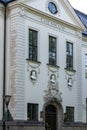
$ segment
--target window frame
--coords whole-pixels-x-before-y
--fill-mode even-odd
[[[66,106],[66,108],[67,120],[69,122],[74,122],[74,112],[75,108],[72,106]],[[72,111],[73,111],[73,112],[72,113]]]
[[[86,98],[86,124],[87,122],[87,96]]]
[[[48,36],[49,42],[48,40],[49,44],[49,65],[56,66],[57,65],[57,38],[58,37],[50,35]],[[55,43],[53,44],[56,44],[56,45],[53,46],[55,46],[55,50],[53,52],[52,47],[53,42],[52,41],[54,39],[55,39]],[[53,64],[53,60],[54,58],[54,62]],[[51,39],[51,43],[50,42]],[[54,53],[54,57],[53,55]],[[51,58],[51,62],[50,60]],[[50,48],[50,46],[51,46],[51,47]]]
[[[74,47],[72,42],[66,41],[66,69],[68,69],[68,70],[73,70],[74,67]],[[69,46],[71,45],[72,49],[71,52],[70,52]],[[70,54],[71,53],[71,54]]]
[[[85,55],[85,78],[87,78],[87,52]]]
[[[35,103],[27,103],[27,119],[31,121],[38,121],[38,111],[39,105]],[[29,107],[30,107],[30,108],[29,109]]]
[[[29,60],[34,61],[38,61],[38,30],[30,28],[29,29],[29,51],[28,56],[29,56]],[[33,40],[34,38],[33,39],[34,35],[33,37],[34,34],[33,33],[36,33],[36,45],[32,45],[35,44],[34,41],[34,40],[33,41],[31,40],[30,42],[30,31],[32,31],[32,38]],[[30,46],[32,49],[31,50],[31,54],[30,53]],[[34,48],[36,51],[35,55],[33,49],[34,51]],[[30,54],[31,56],[30,58]],[[30,43],[31,42],[31,45]],[[36,58],[35,59],[35,57],[36,57]]]

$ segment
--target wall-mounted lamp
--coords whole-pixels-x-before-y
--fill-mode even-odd
[[[11,95],[5,95],[4,99],[6,106],[7,110],[8,108],[8,107],[11,97]]]
[[[44,115],[44,111],[40,111],[40,117],[41,121],[43,121]]]

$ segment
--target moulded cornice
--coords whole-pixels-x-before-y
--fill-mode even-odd
[[[68,0],[61,0],[63,1],[59,0],[64,3],[64,4],[67,8],[68,9],[70,14],[72,15],[79,25],[80,27],[81,25],[81,28],[85,30],[86,28],[85,27],[76,14],[73,8],[69,2]]]
[[[0,17],[4,17],[3,13],[4,9],[4,8],[3,4],[0,4]]]
[[[64,25],[71,27],[78,30],[83,31],[85,29],[83,25],[83,29],[82,26],[77,26],[69,23],[60,19],[46,13],[34,8],[29,6],[30,5],[27,5],[22,2],[15,1],[17,2],[13,2],[8,5],[9,9],[18,8],[22,7],[26,9],[26,11],[30,11],[37,15],[37,14],[42,16],[43,14],[43,17],[46,17],[53,20],[57,22],[59,22]],[[74,12],[73,10],[72,12]],[[74,15],[75,15],[75,14],[74,13]],[[79,19],[79,21],[80,21],[80,20]],[[80,22],[80,24],[81,24],[81,23]]]
[[[82,40],[87,42],[87,38],[87,36],[82,36]],[[87,45],[87,44],[86,42],[86,47]]]
[[[83,41],[82,44],[83,46],[87,47],[87,37],[84,37],[83,35],[82,40]]]
[[[4,6],[1,2],[0,5],[0,10],[4,8]]]

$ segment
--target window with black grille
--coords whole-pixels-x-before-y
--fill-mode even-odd
[[[57,39],[55,37],[49,36],[49,64],[52,65],[56,65],[56,43]]]
[[[37,51],[38,37],[38,32],[34,30],[30,29],[29,30],[29,59],[35,61],[37,61]]]
[[[66,108],[67,120],[69,122],[74,122],[74,107],[67,106]]]
[[[38,104],[30,103],[28,103],[27,106],[27,118],[28,120],[37,121],[38,119]]]
[[[85,78],[87,78],[87,54],[85,54]]]
[[[74,43],[68,42],[66,44],[66,68],[72,70],[73,70],[73,44]]]
[[[87,122],[87,97],[86,99],[86,124]]]

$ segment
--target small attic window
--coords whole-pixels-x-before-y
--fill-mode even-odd
[[[56,14],[58,12],[57,7],[53,2],[49,2],[48,4],[48,8],[49,10],[52,14]]]

